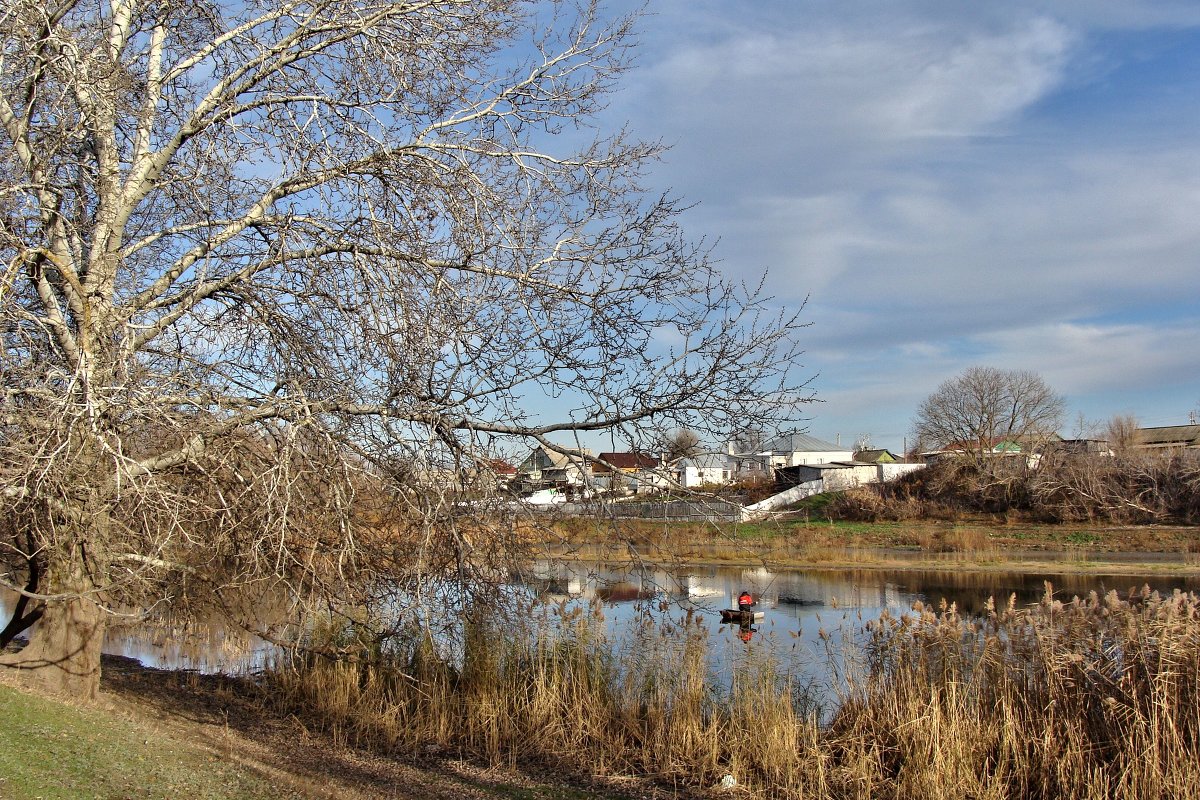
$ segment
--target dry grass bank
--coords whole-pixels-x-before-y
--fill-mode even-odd
[[[852,567],[870,566],[904,569],[946,568],[947,556],[953,561],[952,569],[992,569],[1030,565],[1037,569],[1046,558],[1054,560],[1056,569],[1127,574],[1200,570],[1200,527],[1180,525],[1113,525],[1093,523],[1052,524],[1035,522],[1013,516],[974,514],[951,520],[886,521],[871,522],[819,519],[802,510],[770,520],[722,526],[675,522],[619,521],[617,528],[584,518],[558,522],[544,549],[552,556],[614,563],[634,559],[660,564],[767,564],[775,568],[793,566]],[[1140,561],[1129,554],[1148,554]]]

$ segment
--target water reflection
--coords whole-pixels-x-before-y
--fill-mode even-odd
[[[177,620],[168,616],[155,620],[124,621],[119,615],[110,620],[105,632],[102,650],[104,654],[131,658],[148,667],[167,670],[185,670],[217,674],[243,675],[263,670],[279,651],[277,646],[243,629],[217,620]],[[0,615],[6,623],[15,605],[16,595],[10,592],[0,593]],[[36,625],[22,635],[27,637],[36,629]],[[281,612],[277,610],[272,612],[277,619]]]
[[[170,670],[189,670],[203,673],[241,675],[250,674],[264,670],[279,650],[275,645],[243,630],[216,621],[181,623],[162,622],[112,627],[106,630],[103,653],[133,658],[148,667]]]
[[[1062,600],[1115,589],[1123,593],[1146,586],[1167,595],[1175,589],[1200,592],[1200,576],[1163,574],[1106,576],[1061,572],[1030,572],[846,569],[797,569],[773,571],[762,568],[698,567],[681,570],[636,569],[625,566],[567,563],[537,565],[527,583],[549,601],[598,599],[615,604],[655,598],[708,611],[736,607],[735,598],[743,588],[753,593],[770,619],[784,617],[800,619],[810,617],[820,609],[875,609],[906,610],[919,600],[928,605],[953,604],[966,615],[982,613],[990,597],[1003,604],[1013,596],[1018,607],[1035,603],[1044,595],[1046,581],[1052,584],[1055,597]]]
[[[773,571],[760,568],[698,567],[681,570],[633,569],[623,565],[539,564],[529,584],[545,601],[566,604],[598,600],[606,602],[606,623],[617,647],[640,606],[631,598],[654,598],[652,605],[668,620],[699,613],[709,620],[709,669],[718,685],[729,684],[737,667],[761,665],[771,660],[826,708],[837,704],[848,676],[862,669],[857,650],[865,624],[886,611],[893,615],[909,613],[916,603],[954,608],[966,615],[982,614],[990,597],[1001,607],[1012,598],[1017,608],[1035,604],[1043,597],[1047,580],[1052,584],[1055,598],[1066,601],[1092,592],[1127,591],[1145,586],[1165,594],[1178,590],[1200,592],[1200,576],[1152,575],[1101,576],[1050,572],[889,571],[874,569],[809,569]],[[749,625],[721,624],[720,608],[736,608],[736,596],[744,589],[754,594],[764,618]],[[616,596],[629,596],[629,601],[612,601]]]
[[[1045,581],[1051,582],[1058,600],[1116,589],[1122,593],[1147,585],[1163,594],[1179,590],[1200,592],[1200,576],[1153,575],[1103,576],[1045,572],[891,571],[872,569],[798,569],[774,571],[758,568],[708,566],[683,569],[634,569],[627,566],[577,563],[537,563],[513,588],[520,596],[536,598],[549,607],[595,602],[604,606],[606,627],[617,645],[639,615],[648,612],[664,620],[704,626],[710,636],[710,668],[718,680],[744,658],[774,657],[803,679],[825,686],[824,693],[835,692],[840,674],[855,665],[844,660],[847,643],[852,643],[864,624],[887,610],[894,615],[908,612],[916,602],[953,605],[964,614],[982,613],[990,597],[1002,606],[1013,596],[1018,607],[1034,604],[1043,596]],[[161,623],[109,628],[104,652],[133,658],[150,667],[244,674],[261,670],[277,651],[274,646],[241,630],[215,623]],[[735,598],[744,589],[754,594],[764,618],[750,625],[720,624],[719,609],[736,607]],[[12,600],[0,598],[6,619]]]

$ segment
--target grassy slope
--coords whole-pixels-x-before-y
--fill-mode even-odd
[[[153,728],[100,709],[76,707],[0,685],[0,773],[0,797],[13,800],[64,800],[78,798],[222,798],[251,800],[287,796],[250,770],[222,760],[204,748],[170,737]]]
[[[296,717],[280,717],[260,703],[257,693],[232,681],[146,670],[125,659],[106,659],[101,707],[82,707],[14,688],[0,681],[0,800],[153,800],[164,799],[211,800],[584,800],[630,797],[621,789],[595,791],[563,785],[558,780],[481,768],[459,760],[392,758],[355,751],[303,726]]]

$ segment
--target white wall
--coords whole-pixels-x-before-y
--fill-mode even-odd
[[[693,488],[707,484],[725,484],[730,481],[732,473],[731,469],[718,467],[698,467],[689,465],[682,468],[679,477],[680,485],[684,488]]]
[[[825,491],[840,491],[879,481],[880,472],[876,465],[849,466],[843,469],[835,469],[823,470]]]
[[[886,481],[891,480],[912,471],[925,468],[926,464],[922,463],[883,463],[878,465],[880,469],[881,476],[881,481]]]
[[[823,483],[820,479],[799,484],[771,497],[743,509],[743,519],[752,519],[796,502],[805,498],[821,492]]]
[[[784,466],[791,466],[828,463],[853,460],[853,452],[849,450],[840,451],[814,452],[793,452]]]

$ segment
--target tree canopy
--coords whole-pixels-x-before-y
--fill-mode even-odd
[[[678,227],[681,202],[643,187],[646,166],[663,153],[661,145],[593,126],[628,61],[635,19],[604,20],[597,6],[496,0],[183,0],[11,0],[0,13],[0,313],[4,339],[0,404],[0,488],[7,511],[0,529],[5,584],[24,598],[7,636],[42,615],[31,644],[5,662],[94,693],[100,634],[108,620],[201,598],[229,609],[231,587],[254,588],[320,604],[400,585],[406,602],[426,596],[430,577],[481,575],[510,538],[504,523],[454,502],[446,487],[479,486],[499,442],[526,439],[546,444],[570,431],[615,430],[628,437],[675,426],[719,437],[735,425],[769,426],[792,417],[808,393],[796,378],[798,317],[774,311],[759,289],[728,282]],[[558,416],[533,409],[532,397],[559,397]]]
[[[981,463],[995,448],[1010,445],[1024,448],[1041,443],[1056,433],[1064,412],[1064,401],[1034,372],[975,366],[944,382],[919,406],[914,421],[914,435],[924,446],[956,451],[968,455]]]

